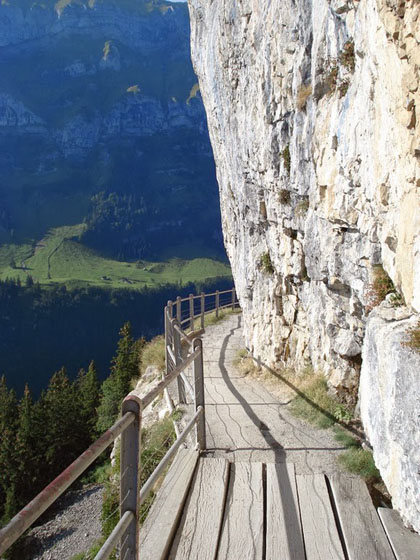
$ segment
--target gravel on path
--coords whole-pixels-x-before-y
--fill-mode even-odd
[[[77,554],[88,551],[93,544],[101,537],[101,523],[100,518],[101,514],[103,489],[102,485],[88,485],[80,490],[74,490],[66,493],[58,502],[49,515],[50,519],[42,524],[35,527],[30,531],[25,539],[25,549],[21,560],[70,560]]]

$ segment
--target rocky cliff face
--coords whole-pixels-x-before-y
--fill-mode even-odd
[[[362,360],[374,267],[382,265],[405,302],[407,317],[420,312],[420,126],[417,116],[420,105],[420,7],[417,1],[383,0],[235,0],[219,1],[189,0],[191,18],[193,58],[207,112],[220,189],[224,236],[244,314],[245,332],[250,350],[266,364],[302,367],[308,364],[325,373],[347,401],[356,401],[361,368],[367,393],[380,381],[384,334],[394,330],[393,321],[369,324],[369,341],[376,340],[378,360]],[[416,459],[411,452],[410,469],[381,469],[387,483],[393,490],[394,501],[408,521],[420,530],[420,513],[413,497],[418,493],[420,477],[413,467]],[[361,406],[369,438],[374,442],[377,461],[380,451],[379,425],[392,449],[398,430],[385,429],[380,411],[383,395],[376,394],[367,406]],[[412,443],[418,420],[411,406],[404,406],[404,399],[413,399],[407,392],[386,422],[398,421],[401,430],[407,429]],[[404,374],[402,358],[399,368],[391,367],[389,373],[396,384]]]

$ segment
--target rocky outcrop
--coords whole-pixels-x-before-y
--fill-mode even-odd
[[[223,3],[204,0],[188,0],[191,16],[193,61],[205,103],[219,181],[225,242],[244,314],[245,333],[249,349],[269,365],[299,367],[309,364],[326,375],[347,402],[356,402],[360,374],[373,266],[382,264],[407,305],[407,314],[420,313],[420,126],[417,116],[420,105],[419,77],[420,7],[418,2],[394,0],[274,0],[228,0]],[[419,484],[407,472],[403,484]]]
[[[373,446],[375,461],[392,496],[393,506],[401,511],[404,519],[420,533],[420,506],[419,499],[420,477],[420,384],[419,380],[420,364],[420,355],[404,346],[409,328],[417,325],[405,310],[395,308],[384,303],[379,309],[373,311],[367,323],[363,352],[363,369],[360,385],[360,406],[366,432]]]

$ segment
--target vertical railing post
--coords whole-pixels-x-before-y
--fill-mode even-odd
[[[141,406],[139,401],[129,396],[123,401],[122,410],[123,415],[128,412],[134,412],[136,419],[123,432],[121,436],[120,469],[121,476],[120,487],[120,515],[121,517],[128,511],[134,512],[134,516],[128,527],[121,538],[121,549],[120,558],[124,558],[127,560],[137,560],[138,556],[139,542],[139,506],[140,484],[140,445],[141,423]]]
[[[170,332],[171,327],[172,309],[173,304],[172,301],[168,301],[167,306],[164,311],[164,318],[165,340],[165,356],[166,372],[166,376],[170,371],[170,367],[171,359],[169,355],[168,349],[168,345],[171,346],[172,342],[172,335]]]
[[[216,309],[215,313],[216,315],[216,319],[219,315],[219,307],[220,299],[219,290],[217,290],[215,299]]]
[[[206,439],[205,416],[204,378],[203,363],[203,351],[201,338],[196,338],[193,345],[194,351],[200,349],[199,355],[194,359],[193,366],[194,392],[194,400],[195,412],[200,405],[203,409],[203,413],[199,417],[197,421],[196,431],[197,437],[197,445],[200,450],[206,450]]]
[[[176,302],[176,318],[179,323],[181,323],[182,318],[181,307],[181,298],[182,297],[178,296]]]
[[[235,310],[236,296],[235,288],[232,288],[232,311],[234,311]]]
[[[203,293],[201,293],[200,307],[201,319],[201,329],[204,329],[205,309],[205,294]]]
[[[175,319],[172,320],[173,340],[173,348],[175,359],[175,366],[177,366],[181,363],[182,359],[182,352],[181,337],[177,329],[174,329],[175,325],[180,326],[179,322]],[[186,396],[184,383],[180,374],[177,378],[178,396],[179,403],[184,404],[186,403]]]
[[[189,294],[189,306],[190,326],[190,330],[193,331],[194,329],[194,298],[193,294]]]

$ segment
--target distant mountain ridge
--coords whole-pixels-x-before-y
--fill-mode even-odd
[[[161,1],[109,0],[67,0],[36,2],[21,0],[4,0],[0,5],[0,137],[0,242],[6,243],[39,240],[49,228],[89,221],[96,194],[114,200],[142,200],[142,220],[133,222],[125,233],[121,227],[116,228],[113,248],[108,245],[109,231],[103,240],[97,234],[86,237],[85,242],[94,239],[93,247],[116,256],[135,258],[159,258],[168,244],[191,245],[192,256],[200,256],[200,246],[223,255],[217,186],[205,115],[189,55],[189,19],[186,5]],[[191,214],[201,218],[193,224],[190,218]]]

